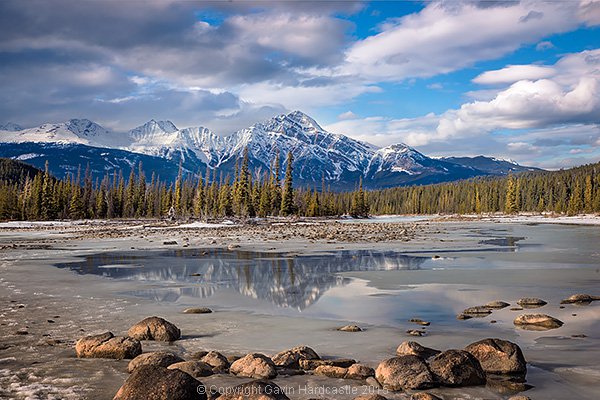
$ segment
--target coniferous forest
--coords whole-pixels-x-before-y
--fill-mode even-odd
[[[228,217],[240,218],[295,215],[313,217],[336,216],[347,214],[357,217],[386,214],[462,214],[504,212],[555,212],[569,215],[600,212],[600,162],[567,170],[531,172],[505,177],[478,178],[450,183],[420,186],[402,187],[366,192],[359,181],[354,191],[336,192],[323,185],[317,188],[294,187],[292,175],[292,155],[286,156],[285,176],[280,176],[280,157],[275,158],[271,171],[258,176],[249,169],[247,152],[239,162],[234,176],[217,176],[217,170],[194,174],[181,172],[174,183],[167,183],[155,175],[146,177],[140,165],[126,177],[117,173],[107,175],[101,180],[93,180],[89,171],[80,171],[62,180],[54,178],[48,171],[40,171],[22,162],[5,159],[0,160],[0,220],[42,220],[96,218],[189,218],[208,219]]]

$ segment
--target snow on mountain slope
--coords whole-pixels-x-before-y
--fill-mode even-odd
[[[281,158],[281,173],[285,167],[285,158],[290,151],[294,157],[294,179],[299,185],[320,186],[322,179],[328,184],[340,188],[352,188],[360,178],[364,178],[366,187],[387,187],[405,184],[422,184],[467,178],[472,176],[501,174],[508,170],[516,171],[527,169],[508,162],[486,158],[459,158],[433,159],[402,143],[382,148],[338,134],[325,131],[314,119],[298,110],[273,117],[227,136],[220,136],[203,127],[177,128],[172,122],[151,120],[127,132],[122,133],[110,131],[91,121],[84,119],[74,119],[63,123],[45,124],[35,128],[16,130],[18,126],[10,125],[0,126],[0,142],[11,143],[42,143],[62,145],[69,144],[104,148],[157,157],[168,161],[176,166],[182,161],[191,172],[207,166],[229,175],[233,173],[235,164],[247,147],[251,166],[255,170],[267,170],[271,167],[278,152]],[[25,151],[25,145],[21,157],[28,157],[32,151]],[[19,152],[12,146],[11,155]],[[81,148],[77,154],[86,154]]]
[[[0,131],[19,131],[23,130],[23,128],[17,124],[10,122],[8,122],[4,124],[0,124]]]

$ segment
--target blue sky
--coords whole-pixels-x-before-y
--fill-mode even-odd
[[[179,127],[202,125],[224,135],[277,114],[298,109],[312,115],[324,128],[381,146],[404,142],[429,155],[490,155],[550,169],[600,161],[600,0],[534,1],[349,2],[158,1],[29,1],[3,0],[0,9],[0,123],[14,122],[26,127],[73,118],[89,118],[109,128],[124,131],[151,119],[170,119]]]

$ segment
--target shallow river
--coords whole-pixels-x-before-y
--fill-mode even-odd
[[[533,387],[526,394],[535,399],[600,398],[600,380],[600,301],[586,306],[559,307],[560,300],[574,293],[600,294],[600,227],[554,225],[472,224],[467,228],[456,228],[453,234],[456,239],[472,238],[478,245],[471,248],[430,249],[426,252],[366,251],[344,251],[309,254],[190,249],[106,252],[82,256],[79,261],[56,264],[79,274],[92,274],[119,281],[119,295],[133,299],[154,300],[161,311],[172,309],[174,313],[189,306],[208,306],[218,312],[229,312],[247,316],[247,321],[271,321],[273,325],[267,334],[269,344],[261,344],[262,348],[309,343],[338,356],[351,356],[373,364],[385,357],[393,356],[393,350],[402,340],[410,340],[404,331],[421,328],[407,321],[411,318],[420,318],[432,322],[419,342],[443,349],[460,347],[484,337],[498,337],[512,340],[521,345],[529,362],[528,384]],[[532,311],[547,313],[566,322],[562,328],[542,332],[525,331],[514,327],[512,320],[523,311],[510,311],[520,297],[540,297],[550,304]],[[512,305],[483,318],[460,321],[455,318],[464,308],[483,304],[493,300],[505,300]],[[218,335],[210,339],[212,344],[243,349],[251,347],[260,335],[250,330],[244,338],[228,336],[220,343]],[[451,393],[464,398],[504,398],[511,393],[505,390],[457,389]],[[354,322],[366,329],[348,341],[341,339],[334,327]]]

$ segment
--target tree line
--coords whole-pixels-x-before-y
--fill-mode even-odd
[[[46,167],[45,171],[34,170],[25,164],[5,159],[0,164],[0,220],[40,220],[98,218],[159,218],[163,217],[208,219],[228,217],[244,218],[294,215],[314,217],[349,215],[356,217],[386,214],[429,214],[546,211],[570,214],[600,212],[600,163],[571,169],[551,172],[531,172],[505,177],[485,177],[449,183],[365,191],[360,180],[354,191],[334,192],[323,182],[320,188],[294,188],[293,183],[293,155],[287,154],[284,178],[280,176],[280,155],[275,157],[269,171],[258,174],[250,169],[247,149],[237,163],[233,177],[218,175],[216,170],[193,174],[180,172],[175,182],[169,183],[154,174],[148,179],[140,165],[132,170],[127,178],[116,172],[94,181],[88,167],[85,172],[78,171],[61,180],[53,178]]]

